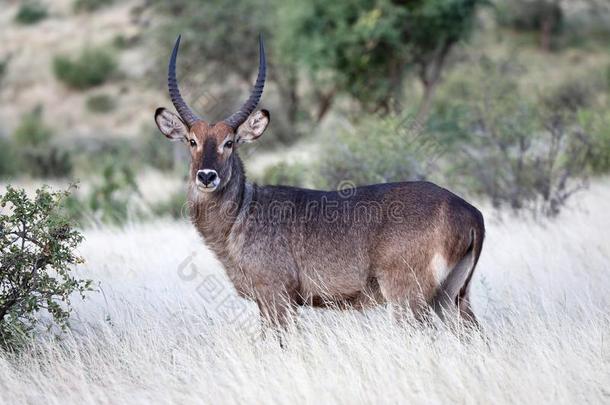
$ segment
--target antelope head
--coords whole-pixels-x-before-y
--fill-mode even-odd
[[[177,39],[170,58],[168,70],[168,85],[170,97],[178,115],[164,108],[158,108],[155,113],[155,121],[160,131],[171,140],[183,142],[189,149],[191,157],[190,170],[190,180],[199,192],[212,192],[223,189],[229,182],[232,175],[233,159],[237,159],[236,149],[240,144],[254,141],[262,135],[268,124],[270,119],[268,111],[262,110],[253,113],[262,95],[266,73],[266,63],[262,35],[259,39],[259,64],[257,80],[249,97],[239,110],[223,120],[215,123],[209,122],[200,118],[193,112],[182,98],[178,85],[176,75],[176,62],[180,41],[180,35]]]

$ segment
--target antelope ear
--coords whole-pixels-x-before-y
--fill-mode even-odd
[[[259,138],[264,132],[268,125],[270,121],[270,116],[269,111],[263,109],[256,112],[249,117],[246,122],[239,126],[237,133],[237,143],[251,142]]]
[[[188,132],[188,128],[184,122],[175,114],[164,108],[158,108],[155,112],[155,121],[160,131],[169,139],[175,141],[186,141]]]

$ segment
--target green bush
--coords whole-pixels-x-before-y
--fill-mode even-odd
[[[115,56],[108,48],[86,48],[75,58],[71,58],[61,55],[55,57],[53,61],[53,71],[58,80],[75,89],[82,90],[103,84],[116,72],[117,64]]]
[[[35,177],[44,178],[65,178],[71,175],[73,168],[71,155],[69,151],[65,150],[58,146],[54,145],[50,145],[47,147],[32,148],[27,150],[22,150],[23,161],[21,162],[22,168],[22,173],[27,173]]]
[[[18,173],[19,165],[14,148],[13,144],[10,140],[0,136],[0,179],[9,178],[13,176]]]
[[[110,96],[106,94],[101,94],[97,95],[94,95],[87,98],[86,103],[87,109],[92,112],[102,114],[108,113],[114,111],[116,108],[116,103],[114,99]]]
[[[606,174],[610,173],[610,112],[600,113],[593,110],[582,110],[578,112],[578,119],[579,125],[583,128],[585,132],[591,134],[591,140],[592,144],[591,153],[588,159],[589,164],[593,173],[598,174]]]
[[[112,46],[120,50],[128,49],[132,48],[140,43],[142,39],[140,35],[135,35],[127,36],[122,34],[118,34],[113,37],[112,42]]]
[[[552,110],[567,110],[573,112],[575,112],[582,108],[590,106],[591,102],[594,98],[594,88],[589,81],[584,78],[577,80],[569,80],[561,84],[549,94],[542,98],[547,107]]]
[[[26,173],[36,177],[52,178],[69,176],[72,171],[72,167],[71,156],[69,152],[52,143],[53,136],[53,132],[44,122],[42,118],[42,109],[38,107],[30,113],[24,115],[20,124],[16,129],[13,135],[13,139],[18,148],[13,146],[13,150],[18,151],[13,157],[18,160],[17,164],[22,173]]]
[[[438,143],[428,134],[423,134],[421,130],[408,115],[399,116],[390,115],[386,117],[369,116],[363,118],[353,130],[340,132],[323,146],[324,153],[320,162],[319,175],[321,183],[327,188],[336,188],[343,182],[348,181],[356,185],[362,185],[385,182],[402,181],[426,178],[432,174],[437,159],[444,154],[444,146]]]
[[[138,145],[135,149],[140,161],[144,164],[157,170],[164,171],[170,171],[174,169],[175,165],[174,144],[166,141],[168,140],[164,137],[159,135],[158,130],[154,129],[144,131],[145,134],[144,139],[139,141]]]
[[[551,216],[557,215],[561,208],[572,194],[585,186],[593,150],[593,134],[579,122],[578,113],[587,102],[580,87],[561,87],[548,94],[520,90],[517,79],[526,73],[523,66],[513,59],[496,61],[483,58],[478,65],[473,62],[469,67],[468,74],[462,78],[460,83],[453,83],[448,92],[442,98],[442,108],[436,110],[436,123],[430,126],[440,133],[435,135],[451,148],[451,160],[446,161],[445,172],[453,185],[488,196],[495,207],[506,206],[516,211],[525,209],[535,213]]]
[[[175,219],[184,219],[189,218],[189,212],[186,194],[183,190],[170,195],[168,199],[152,205],[151,208],[151,212],[155,218],[160,217],[169,217]]]
[[[134,201],[139,192],[133,171],[128,163],[122,163],[112,159],[107,159],[104,167],[101,172],[101,177],[92,181],[90,190],[83,196],[74,195],[66,201],[64,207],[81,226],[104,223],[114,225],[121,225],[140,214],[138,209],[134,207]]]
[[[513,0],[507,1],[497,1],[496,10],[496,16],[498,21],[501,25],[524,31],[535,31],[540,30],[546,18],[551,18],[556,22],[552,29],[559,30],[562,26],[556,23],[563,22],[563,12],[558,2],[551,0]]]
[[[74,0],[73,5],[73,10],[76,12],[90,12],[95,11],[104,7],[106,7],[114,3],[114,0]]]
[[[24,114],[19,125],[15,130],[13,134],[13,138],[17,143],[26,147],[33,147],[43,145],[47,145],[53,136],[53,131],[44,123],[42,115],[42,107],[36,107],[32,112]]]
[[[305,165],[297,163],[290,164],[285,162],[281,162],[267,168],[262,175],[261,180],[261,184],[276,185],[281,185],[299,187],[303,187],[309,184],[314,179],[306,179],[310,172]]]
[[[67,327],[70,313],[70,299],[73,294],[80,294],[83,298],[86,291],[90,290],[91,281],[77,278],[72,274],[73,266],[84,261],[74,252],[83,238],[72,226],[69,220],[61,214],[60,206],[62,201],[70,193],[66,192],[57,193],[49,192],[46,188],[38,189],[34,198],[28,197],[24,190],[18,190],[9,186],[0,198],[0,280],[0,347],[7,349],[14,349],[34,334],[42,312],[48,312],[55,324],[62,328]]]
[[[15,19],[18,23],[26,25],[31,25],[36,23],[44,19],[48,16],[48,12],[45,6],[37,1],[32,1],[26,0],[21,4],[15,17]]]

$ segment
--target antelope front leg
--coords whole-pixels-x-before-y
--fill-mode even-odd
[[[286,329],[291,319],[295,314],[296,306],[294,301],[290,298],[288,294],[278,294],[276,293],[270,296],[257,298],[257,303],[260,312],[263,329],[270,329],[274,332],[278,339],[281,347],[284,348],[281,335]]]

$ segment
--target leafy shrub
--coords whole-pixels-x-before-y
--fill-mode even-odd
[[[134,197],[140,193],[136,183],[134,173],[128,163],[122,164],[110,158],[102,170],[101,179],[92,181],[91,188],[85,196],[73,196],[67,200],[64,207],[81,226],[104,223],[115,225],[122,225],[138,213],[134,205]]]
[[[141,162],[157,170],[166,171],[170,171],[174,169],[175,165],[175,159],[174,150],[175,144],[168,142],[166,138],[159,135],[157,130],[147,129],[145,132],[145,139],[139,141],[137,146],[135,149]]]
[[[35,198],[29,198],[24,190],[18,190],[9,186],[4,194],[0,196],[0,283],[0,347],[13,348],[19,345],[25,338],[32,336],[39,321],[39,312],[44,311],[49,313],[56,325],[62,328],[67,327],[70,313],[70,296],[76,292],[84,298],[84,293],[90,289],[91,281],[76,278],[72,273],[73,266],[84,261],[74,252],[83,237],[73,229],[69,221],[60,213],[59,206],[69,192],[53,193],[44,188],[37,190]]]
[[[16,156],[13,144],[10,140],[0,136],[0,179],[4,178],[8,178],[14,176],[18,171],[19,167],[18,160]]]
[[[578,112],[578,120],[579,124],[586,132],[591,134],[592,138],[591,141],[592,145],[590,155],[588,159],[589,164],[593,173],[598,174],[606,174],[610,173],[610,113],[606,112],[601,114],[593,110],[582,110]]]
[[[447,143],[453,146],[448,174],[453,178],[452,182],[489,197],[495,207],[507,206],[516,211],[524,209],[550,216],[558,214],[561,208],[572,194],[585,186],[593,144],[593,135],[577,120],[577,112],[584,101],[574,97],[563,98],[551,97],[553,109],[543,103],[549,96],[537,96],[520,92],[517,80],[525,68],[512,60],[499,62],[482,59],[478,66],[473,64],[465,81],[454,87],[446,99],[451,108],[445,107],[444,111],[459,111],[458,114],[448,116],[453,125],[436,125],[437,128],[452,128],[452,134],[442,134],[440,138],[459,137],[461,142]]]
[[[44,123],[42,115],[42,107],[36,107],[32,112],[24,114],[19,125],[15,130],[13,134],[14,139],[17,143],[26,147],[38,146],[43,145],[47,145],[53,136],[53,131]]]
[[[61,81],[70,87],[81,90],[100,85],[106,82],[116,70],[117,64],[114,54],[109,49],[103,48],[85,48],[77,58],[71,58],[61,55],[55,57],[53,63],[53,68],[55,76]]]
[[[565,17],[561,4],[553,0],[514,0],[510,1],[500,1],[498,5],[496,14],[499,24],[520,31],[538,33],[540,45],[544,51],[559,47],[562,38],[560,34],[564,31],[565,25]]]
[[[43,147],[29,149],[23,151],[24,161],[22,162],[23,172],[31,174],[33,176],[43,178],[65,178],[71,175],[73,169],[70,152],[54,145],[49,145],[47,149]]]
[[[563,12],[558,2],[551,0],[513,0],[509,1],[497,1],[496,14],[497,19],[500,24],[517,30],[526,31],[537,31],[541,29],[546,20],[550,20],[552,24],[552,28],[556,33],[562,28],[563,18]]]
[[[582,108],[589,106],[594,95],[593,86],[591,86],[589,82],[583,78],[579,80],[570,80],[563,83],[555,89],[547,96],[543,98],[543,100],[547,107],[552,110],[567,110],[573,112],[575,112]]]
[[[112,42],[113,47],[120,50],[132,48],[136,45],[140,43],[142,39],[140,35],[133,35],[127,36],[122,34],[118,34],[113,37]]]
[[[15,19],[18,23],[26,25],[31,25],[36,23],[44,19],[48,16],[48,12],[45,6],[37,1],[31,0],[33,1],[26,0],[21,4],[17,13]]]
[[[50,128],[46,126],[42,118],[42,110],[39,106],[30,113],[24,115],[20,124],[16,129],[13,135],[14,142],[19,146],[17,156],[19,169],[24,173],[37,177],[51,178],[52,177],[66,177],[70,175],[72,171],[72,165],[70,153],[51,142],[53,137],[53,132]]]
[[[115,110],[116,106],[115,100],[110,96],[106,94],[100,94],[88,97],[86,101],[86,105],[88,110],[95,113],[100,113],[102,114],[111,112]]]
[[[436,161],[444,152],[444,147],[422,131],[408,115],[402,116],[390,115],[386,117],[371,116],[362,119],[353,130],[340,132],[323,146],[324,154],[320,162],[319,173],[321,183],[328,188],[336,188],[345,180],[357,185],[362,185],[375,183],[424,179],[431,175],[434,170]]]
[[[114,3],[114,0],[75,0],[73,3],[73,10],[76,12],[90,12],[95,11],[104,7],[106,7]]]
[[[282,185],[298,187],[302,187],[307,185],[306,176],[309,172],[305,165],[297,163],[290,164],[285,162],[281,162],[267,168],[262,175],[261,180],[262,184],[275,185]]]
[[[180,191],[170,195],[168,199],[152,205],[150,210],[155,217],[169,217],[175,219],[183,219],[188,218],[188,205],[185,191]]]
[[[533,33],[537,35],[541,45],[546,50],[568,46],[575,47],[587,47],[598,44],[605,46],[610,38],[610,10],[605,1],[579,1],[574,8],[569,1],[547,0],[496,0],[496,19],[500,25],[511,29],[529,34]]]

